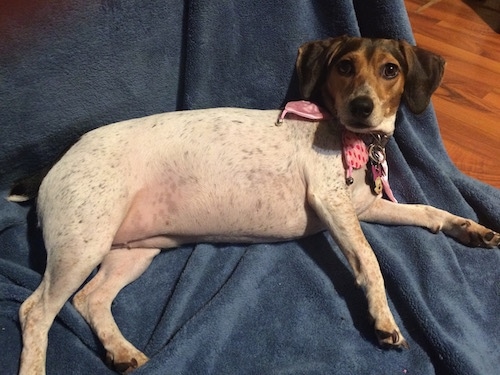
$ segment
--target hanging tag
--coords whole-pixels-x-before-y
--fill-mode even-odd
[[[381,178],[384,192],[387,197],[393,202],[398,203],[397,199],[395,198],[389,183],[388,176],[388,165],[386,159],[380,166],[382,170],[383,174]]]
[[[372,186],[374,193],[378,195],[382,193],[383,189],[383,183],[384,171],[380,164],[371,163],[371,169],[373,181],[373,186]]]
[[[385,139],[378,139],[376,143],[371,144],[368,149],[368,155],[370,159],[373,181],[373,190],[377,195],[384,192],[387,197],[393,202],[397,203],[389,184],[388,177],[388,166],[386,158],[386,154],[384,145],[387,141],[386,137]]]

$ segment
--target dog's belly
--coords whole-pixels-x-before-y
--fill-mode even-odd
[[[295,183],[288,178],[277,176],[262,177],[260,181],[249,182],[245,177],[227,176],[223,179],[204,179],[199,182],[181,182],[182,178],[173,174],[171,179],[160,184],[143,188],[136,195],[131,206],[114,239],[114,245],[125,245],[135,247],[159,247],[164,248],[177,246],[183,243],[200,242],[270,242],[301,237],[321,230],[322,226],[314,212],[305,203],[305,186]]]

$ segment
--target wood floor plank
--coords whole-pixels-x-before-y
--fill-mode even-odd
[[[442,55],[447,61],[446,72],[441,86],[434,95],[433,102],[444,144],[453,162],[465,173],[500,189],[500,0],[405,0],[417,44],[421,47]]]
[[[415,35],[417,42],[420,46],[426,45],[428,49],[441,55],[446,58],[453,58],[465,61],[472,66],[486,69],[492,72],[500,74],[500,63],[491,58],[487,57],[470,50],[467,40],[450,38],[446,40],[438,40],[437,38],[440,34],[437,29],[434,35],[429,35],[429,32],[426,33],[427,35],[417,32]]]
[[[484,97],[484,102],[492,108],[493,108],[499,112],[500,112],[500,90],[494,90],[494,91],[487,93]],[[500,120],[499,118],[499,122],[498,126],[500,126]]]

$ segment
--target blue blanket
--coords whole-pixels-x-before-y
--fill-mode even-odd
[[[4,200],[11,182],[50,164],[85,131],[112,122],[171,110],[223,106],[278,109],[287,99],[297,99],[297,81],[293,71],[297,48],[306,41],[345,34],[414,40],[402,0],[300,0],[258,1],[254,0],[188,1],[90,0],[35,2],[7,0],[0,3],[0,289],[0,362],[3,375],[17,373],[21,342],[17,312],[21,303],[39,284],[45,265],[45,253],[33,206],[12,204]],[[366,374],[497,374],[500,367],[500,251],[467,248],[441,234],[435,235],[421,228],[363,224],[363,228],[380,262],[392,311],[410,345],[409,351],[380,350],[368,317],[366,302],[337,246],[326,232],[301,240],[268,245],[225,245],[199,244],[161,253],[141,278],[124,289],[113,303],[113,313],[124,335],[152,359],[136,374]],[[392,189],[400,202],[430,204],[476,220],[499,232],[500,228],[500,191],[460,174],[450,161],[444,150],[432,108],[417,117],[403,107],[398,113],[397,130],[388,147]],[[49,333],[48,374],[112,374],[102,360],[104,349],[70,303],[65,305]]]

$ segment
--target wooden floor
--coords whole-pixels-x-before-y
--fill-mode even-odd
[[[445,146],[451,158],[461,171],[500,189],[500,0],[405,0],[406,5],[416,40],[419,46],[439,54],[447,60],[445,75],[441,86],[434,95],[433,101]]]

